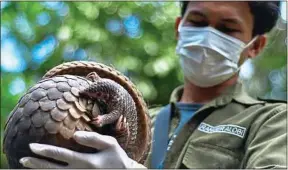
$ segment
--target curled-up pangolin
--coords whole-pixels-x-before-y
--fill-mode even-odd
[[[151,136],[150,129],[150,120],[147,113],[147,107],[141,95],[132,82],[116,70],[105,65],[93,62],[76,61],[62,64],[53,68],[37,83],[26,92],[19,101],[8,117],[4,131],[3,150],[6,155],[8,162],[10,168],[24,168],[19,162],[20,157],[31,156],[41,157],[32,153],[29,148],[28,144],[34,142],[49,144],[66,148],[81,152],[98,152],[95,149],[77,144],[72,137],[75,131],[81,130],[90,131],[95,131],[102,134],[114,136],[123,148],[131,158],[141,163],[145,160],[150,147]]]
[[[96,100],[100,100],[106,104],[106,114],[98,115],[93,115],[91,123],[95,125],[96,127],[100,127],[114,123],[116,122],[120,122],[115,125],[114,135],[120,144],[124,149],[130,150],[129,147],[134,145],[135,140],[137,133],[137,124],[129,123],[130,122],[137,122],[137,115],[136,106],[132,98],[126,90],[120,85],[114,81],[109,79],[99,77],[96,72],[92,72],[86,76],[93,82],[89,87],[79,92],[80,96],[88,97],[95,101]],[[132,157],[134,156],[130,153],[132,152],[128,152],[129,156]],[[128,122],[125,120],[128,119]]]

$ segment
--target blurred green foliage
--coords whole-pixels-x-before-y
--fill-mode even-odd
[[[1,64],[1,134],[3,134],[3,129],[7,116],[27,89],[40,79],[48,69],[67,61],[80,59],[100,62],[114,67],[129,77],[137,86],[144,96],[149,106],[167,103],[170,93],[174,88],[182,83],[182,74],[178,64],[178,59],[175,53],[176,42],[174,28],[175,18],[181,13],[177,2],[56,2],[51,2],[50,5],[44,2],[11,2],[4,7],[1,7],[1,28],[5,27],[16,40],[17,44],[15,50],[23,60],[26,69],[16,72],[3,70]],[[285,44],[286,30],[275,29],[269,34],[270,40],[266,50],[256,59],[252,61],[249,68],[254,70],[251,76],[243,80],[252,96],[260,95],[272,98],[282,98],[287,95],[286,90],[286,61],[287,57]],[[50,36],[55,37],[56,45],[50,48],[49,44],[41,45],[50,49],[35,52],[43,40]],[[16,79],[24,80],[25,84],[17,87],[24,89],[16,94],[11,91],[12,82]],[[1,152],[1,168],[7,168],[7,164],[4,156]],[[6,62],[10,59],[4,57],[1,50],[1,63]],[[19,20],[23,18],[28,22],[23,25]],[[47,55],[40,56],[46,51]]]

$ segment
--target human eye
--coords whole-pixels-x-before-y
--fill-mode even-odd
[[[189,22],[192,26],[199,27],[203,27],[208,26],[208,23],[204,21],[203,21],[189,20]]]
[[[241,30],[229,27],[224,27],[226,26],[219,28],[220,31],[227,34],[237,33],[241,33]]]

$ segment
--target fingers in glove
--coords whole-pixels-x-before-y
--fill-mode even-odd
[[[75,141],[82,145],[84,145],[90,147],[95,148],[99,150],[104,150],[113,147],[117,146],[118,144],[117,140],[113,137],[99,134],[100,133],[92,132],[82,131],[78,131],[74,133],[74,137]]]
[[[75,152],[68,149],[44,144],[33,143],[31,144],[30,145],[30,149],[36,154],[47,157],[51,158],[65,162],[69,163],[74,161],[78,161],[82,159],[81,153]]]
[[[25,158],[21,158],[19,162],[25,167],[35,169],[63,169],[66,167],[64,166],[53,163],[50,162],[45,160],[31,157],[23,157]]]

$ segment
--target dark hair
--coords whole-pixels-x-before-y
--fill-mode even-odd
[[[280,9],[280,1],[248,1],[248,2],[250,9],[251,12],[254,17],[254,22],[253,33],[252,31],[253,36],[264,34],[270,31],[275,25],[279,16],[280,12],[279,7]],[[189,2],[190,1],[182,1],[181,12],[182,17],[184,15]]]

